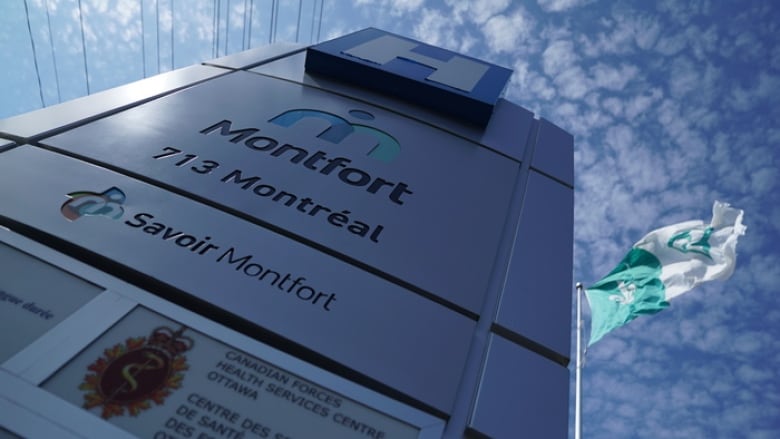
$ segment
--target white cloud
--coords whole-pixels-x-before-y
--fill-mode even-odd
[[[608,129],[604,138],[605,145],[614,151],[619,151],[633,147],[634,139],[634,132],[628,125],[623,124],[611,127]]]
[[[774,254],[755,254],[750,257],[748,268],[750,275],[750,282],[754,283],[757,290],[774,295],[780,278],[780,257]]]
[[[483,24],[481,28],[488,47],[492,52],[514,52],[523,42],[529,38],[534,27],[534,22],[524,9],[518,8],[510,15],[494,15]]]
[[[558,12],[563,11],[584,5],[593,1],[594,0],[537,0],[537,2],[542,9],[549,12]]]
[[[772,50],[770,63],[772,68],[776,70],[780,70],[780,45],[775,45]]]
[[[752,172],[750,173],[751,184],[751,192],[758,196],[764,195],[774,190],[777,184],[779,171],[776,167],[765,167]]]
[[[685,30],[688,38],[688,43],[692,50],[694,56],[700,61],[708,59],[713,52],[717,51],[719,39],[719,30],[716,25],[712,25],[705,31],[703,31],[696,26],[692,26]]]
[[[680,25],[687,25],[696,15],[705,15],[709,13],[711,5],[709,0],[691,0],[683,2],[672,0],[664,0],[657,3],[658,10],[664,12]]]
[[[582,68],[578,66],[574,66],[567,69],[562,72],[555,77],[554,82],[560,95],[569,99],[580,99],[586,95],[591,89],[591,83]]]
[[[627,101],[624,106],[625,110],[625,116],[628,120],[632,120],[641,114],[645,113],[653,104],[663,98],[663,91],[659,88],[653,88],[640,95],[634,96]]]
[[[614,116],[618,117],[622,115],[624,106],[622,101],[619,99],[614,97],[610,97],[603,100],[602,103],[603,108],[608,111]]]
[[[522,59],[517,59],[512,67],[514,71],[510,80],[512,85],[509,92],[511,98],[519,102],[528,101],[533,98],[546,101],[552,99],[556,94],[555,89],[547,78],[535,71],[531,69],[530,64]]]
[[[637,45],[640,49],[647,50],[651,48],[657,40],[661,32],[661,26],[658,20],[653,17],[643,17],[645,16],[636,18],[634,22],[635,32],[635,40]]]
[[[370,6],[375,11],[379,9],[389,12],[392,16],[398,16],[419,10],[424,4],[425,0],[355,0],[354,4],[361,7]],[[295,6],[297,10],[297,3]]]
[[[601,24],[606,30],[598,33],[592,38],[586,34],[581,35],[580,40],[584,53],[590,57],[600,57],[606,54],[627,54],[635,51],[635,45],[642,49],[649,49],[656,41],[661,31],[661,25],[655,17],[637,14],[631,11],[627,11],[623,8],[615,8],[611,17],[602,19]]]
[[[664,35],[658,40],[655,46],[655,50],[664,55],[669,56],[675,55],[684,49],[687,45],[687,39],[684,33],[682,32],[675,35]]]
[[[563,128],[572,134],[578,139],[587,137],[597,130],[613,123],[613,118],[604,112],[598,107],[592,107],[584,108],[572,102],[567,101],[553,108],[552,115],[552,119]]]
[[[542,62],[544,73],[550,76],[554,76],[571,67],[577,62],[579,58],[575,52],[573,42],[566,40],[558,40],[549,44],[542,54]]]
[[[589,70],[592,77],[592,82],[594,87],[603,88],[610,90],[617,91],[621,90],[625,87],[627,83],[634,79],[637,75],[639,70],[635,65],[623,64],[618,68],[602,63],[598,63]]]
[[[510,0],[484,0],[477,2],[470,0],[446,0],[446,4],[451,7],[450,15],[460,21],[468,20],[480,25],[484,23],[490,18],[505,11],[510,4]]]
[[[401,14],[413,12],[421,8],[425,0],[389,0],[390,9],[394,15],[401,15]]]
[[[775,96],[780,88],[780,77],[766,72],[761,72],[758,77],[753,86],[743,87],[738,85],[732,88],[729,98],[729,105],[739,111],[748,111],[760,104],[765,100]]]
[[[696,89],[701,77],[694,63],[688,57],[681,56],[674,59],[671,66],[669,74],[669,87],[671,96],[678,99],[683,97],[687,94]]]
[[[569,66],[555,76],[553,82],[557,88],[557,92],[563,97],[576,100],[582,99],[597,89],[621,90],[638,75],[638,70],[635,66],[623,65],[619,69],[599,63],[589,69],[588,74],[578,65]],[[551,72],[561,67],[553,61],[547,66]]]
[[[421,13],[419,22],[414,27],[414,32],[415,37],[431,45],[438,46],[446,46],[446,43],[452,43],[451,41],[447,41],[452,32],[452,25],[447,16],[437,9],[432,9],[424,8]]]

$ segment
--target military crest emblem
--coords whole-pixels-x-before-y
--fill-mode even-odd
[[[106,419],[127,414],[134,416],[152,407],[152,403],[162,405],[165,399],[175,390],[181,387],[185,371],[189,368],[184,353],[192,348],[194,343],[191,338],[183,335],[186,328],[182,327],[175,331],[167,327],[157,327],[146,337],[132,337],[105,350],[102,356],[87,367],[89,371],[79,389],[85,391],[83,408],[88,409],[102,407],[100,417]]]

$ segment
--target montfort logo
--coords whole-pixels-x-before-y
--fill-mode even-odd
[[[338,144],[351,134],[356,133],[363,133],[374,138],[374,142],[367,154],[371,158],[386,162],[392,162],[400,152],[400,146],[396,139],[385,132],[373,127],[360,123],[352,123],[341,117],[324,111],[309,109],[292,109],[272,118],[268,122],[285,127],[289,127],[306,118],[314,118],[326,121],[330,125],[326,129],[319,133],[316,137],[334,144]],[[370,121],[376,119],[370,112],[354,109],[347,112],[351,117],[363,121]]]
[[[289,163],[301,166],[320,175],[335,177],[344,184],[362,189],[371,194],[384,193],[393,203],[402,205],[408,195],[414,194],[407,183],[394,179],[371,175],[369,171],[353,166],[353,159],[337,156],[322,150],[313,150],[310,145],[303,146],[290,144],[267,135],[258,127],[234,127],[234,121],[224,119],[200,130],[203,135],[217,134],[226,138],[230,143],[243,145],[253,151],[266,153],[272,157],[286,159]],[[327,127],[316,134],[312,133],[315,138],[337,145],[352,134],[362,133],[373,142],[368,145],[366,156],[384,162],[392,162],[400,153],[401,147],[398,141],[386,132],[362,123],[351,122],[344,118],[327,112],[311,109],[291,109],[269,119],[268,123],[284,127],[292,127],[303,119],[312,118],[327,122]],[[376,118],[368,111],[353,109],[348,112],[351,118],[363,121],[370,121]]]
[[[239,276],[255,280],[254,285],[259,281],[265,285],[265,291],[286,296],[313,305],[326,312],[331,311],[337,299],[336,293],[321,290],[295,271],[275,268],[273,261],[258,263],[261,258],[272,259],[267,255],[243,252],[233,246],[223,244],[202,232],[189,231],[189,225],[174,225],[148,212],[130,212],[124,220],[113,224],[127,227],[137,235],[145,236],[144,241],[147,245],[166,243],[170,247],[177,248],[180,254],[209,259]],[[129,376],[146,370],[170,369],[168,361],[153,356],[148,350],[126,358],[128,362],[123,364],[121,369],[108,365],[109,384],[99,372],[97,376],[88,379],[89,388],[94,390],[97,382],[103,383],[97,393],[87,398],[89,407],[104,405],[104,418],[123,413],[120,406],[138,402],[140,396],[160,389],[160,381],[164,377],[156,372],[149,382],[157,383],[148,387],[139,387],[136,379]],[[102,216],[118,220],[125,213],[121,205],[126,195],[115,186],[102,193],[81,191],[70,193],[71,200],[62,205],[62,214],[71,221],[85,215]],[[369,234],[368,225],[355,221],[350,223],[346,215],[337,212],[326,216],[328,224],[347,229],[350,233],[363,237]],[[177,341],[188,340],[179,336],[185,329],[181,329],[166,339],[162,333],[154,332],[149,340]],[[144,340],[123,347],[118,345],[113,349],[123,351],[116,354],[123,354],[124,350],[134,350],[143,344]],[[382,227],[378,226],[368,239],[376,243]],[[129,411],[134,415],[143,407],[139,406]],[[118,382],[118,374],[126,379],[126,383]],[[132,366],[141,360],[142,369]],[[119,392],[128,394],[120,397]],[[188,347],[175,353],[184,352]],[[165,379],[172,377],[166,374]]]
[[[84,216],[104,216],[113,219],[117,219],[121,218],[124,212],[122,205],[126,198],[125,194],[117,187],[113,187],[101,193],[83,191],[73,192],[67,195],[70,199],[61,206],[61,212],[69,221],[74,221]]]

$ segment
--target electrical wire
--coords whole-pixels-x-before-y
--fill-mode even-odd
[[[310,35],[309,42],[310,44],[314,42],[313,40],[314,36],[314,28],[315,20],[314,18],[316,14],[317,1],[313,0],[312,3],[313,6],[312,11],[312,17],[310,29]]]
[[[228,44],[230,28],[230,0],[227,0],[226,19],[226,26],[225,47],[225,55],[229,54],[228,53]]]
[[[39,88],[39,92],[41,104],[41,107],[45,107],[45,104],[43,94],[41,78],[39,67],[37,60],[37,55],[34,41],[31,28],[27,0],[24,0],[25,11],[26,15],[27,24],[32,50],[34,64]]]
[[[275,4],[274,17],[273,38],[273,42],[276,42],[277,40],[278,29],[279,11],[280,4],[279,0],[276,0]]]
[[[216,58],[216,28],[217,0],[213,0],[213,4],[212,33],[212,58]]]
[[[299,0],[298,13],[297,25],[296,30],[296,37],[295,42],[297,43],[299,42],[300,30],[301,23],[302,7],[302,0]]]
[[[219,43],[220,33],[219,28],[220,24],[221,8],[222,10],[221,4],[221,0],[218,0],[217,5],[216,27],[216,53],[215,58],[220,56],[219,55]]]
[[[160,74],[160,38],[159,31],[160,33],[159,10],[159,0],[155,0],[156,14],[156,28],[157,60],[157,73]]]
[[[175,55],[174,34],[175,36],[174,27],[175,22],[174,17],[174,0],[170,0],[171,24],[171,35],[170,40],[171,38],[171,70],[175,70]]]
[[[85,40],[84,26],[82,8],[81,0],[78,0],[79,19],[80,23],[81,35],[83,54],[83,60],[84,66],[86,87],[87,91],[87,95],[91,95],[89,80],[89,76],[87,58],[87,54]]]
[[[320,40],[322,25],[322,20],[323,12],[325,4],[324,5],[325,0],[321,0],[321,4],[319,18],[318,23],[317,42],[321,41]]]
[[[48,4],[48,0],[45,0],[46,15],[48,28],[49,39],[51,51],[51,55],[53,60],[53,65],[55,74],[55,78],[57,91],[58,103],[62,102],[61,96],[60,85],[57,63],[54,47],[50,17],[49,9]]]
[[[146,78],[147,76],[146,56],[145,33],[145,25],[144,0],[139,0],[140,5],[141,23],[141,28],[142,32],[141,33],[142,47],[143,77]]]
[[[251,39],[253,20],[253,12],[254,0],[250,0],[250,7],[249,22],[248,43],[249,48],[251,48]]]
[[[242,50],[246,50],[246,42],[247,20],[247,0],[244,0],[243,9],[243,17],[242,38]]]

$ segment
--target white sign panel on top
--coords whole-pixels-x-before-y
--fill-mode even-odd
[[[106,164],[214,203],[214,207],[249,216],[326,248],[360,266],[438,296],[455,306],[476,314],[481,308],[519,167],[518,163],[462,138],[378,107],[301,85],[245,72],[236,72],[44,140],[45,144]]]

